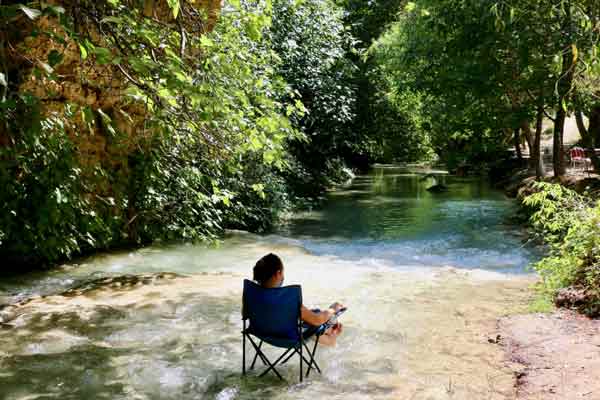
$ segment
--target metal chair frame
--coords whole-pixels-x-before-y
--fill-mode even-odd
[[[315,359],[316,350],[320,337],[322,333],[316,333],[314,344],[311,351],[304,339],[302,333],[302,325],[299,321],[299,334],[300,338],[298,342],[297,346],[286,348],[282,354],[277,358],[275,362],[271,362],[266,356],[262,350],[262,346],[264,342],[259,336],[255,336],[248,332],[246,326],[246,319],[244,319],[242,332],[243,338],[243,349],[242,372],[245,376],[247,372],[246,363],[246,340],[248,340],[256,352],[251,363],[249,370],[254,370],[257,359],[260,358],[266,369],[258,377],[262,377],[271,371],[281,380],[285,380],[276,368],[277,366],[286,364],[296,353],[299,357],[299,366],[300,370],[299,377],[301,383],[304,377],[308,378],[313,367],[321,374],[322,372]],[[305,376],[303,373],[303,362],[308,365]],[[304,354],[303,349],[305,350],[309,358],[307,359]],[[253,338],[253,336],[259,340],[258,345]]]

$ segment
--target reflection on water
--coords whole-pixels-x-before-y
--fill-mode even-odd
[[[514,212],[515,204],[500,192],[492,189],[485,180],[473,178],[460,178],[444,175],[422,175],[408,173],[400,168],[380,168],[368,175],[357,177],[347,188],[331,193],[327,206],[322,211],[300,214],[280,230],[282,235],[299,239],[299,243],[308,250],[317,254],[329,254],[356,260],[363,258],[383,260],[395,266],[453,266],[461,268],[480,268],[514,272],[523,271],[532,258],[531,250],[523,247],[519,230],[507,224],[507,220]],[[441,193],[431,193],[426,189],[436,184],[443,184],[448,190]]]
[[[424,190],[426,182],[398,170],[386,169],[366,177],[359,177],[347,191],[336,192],[325,210],[302,215],[276,235],[261,237],[237,232],[216,249],[188,245],[144,249],[129,253],[105,254],[56,271],[4,282],[0,294],[7,303],[36,294],[51,294],[2,309],[0,317],[0,389],[1,399],[265,399],[513,399],[513,373],[505,366],[501,349],[487,341],[495,332],[495,318],[524,307],[531,276],[509,272],[521,269],[532,256],[518,246],[518,241],[503,221],[513,205],[483,184],[444,177],[450,191],[434,196]],[[323,306],[336,299],[347,304],[350,310],[343,318],[346,328],[337,348],[321,348],[317,357],[324,373],[297,384],[298,364],[292,363],[281,369],[288,382],[284,384],[271,377],[261,380],[254,375],[241,379],[240,299],[242,278],[249,276],[254,261],[268,251],[280,253],[286,265],[286,282],[302,284],[306,305]]]

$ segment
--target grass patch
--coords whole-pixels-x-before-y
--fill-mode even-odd
[[[551,297],[546,294],[537,293],[529,304],[527,309],[529,313],[553,313],[556,309]]]

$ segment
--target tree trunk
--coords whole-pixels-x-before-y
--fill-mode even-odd
[[[543,127],[544,109],[543,103],[539,105],[537,111],[535,136],[533,145],[533,149],[531,155],[532,162],[535,167],[536,175],[536,180],[541,180],[545,174],[541,152],[541,139]]]
[[[600,171],[600,159],[596,156],[595,152],[594,139],[590,133],[588,129],[586,129],[582,113],[581,111],[577,110],[575,114],[577,125],[584,144],[587,150],[594,168],[594,171]]]
[[[155,4],[154,5],[155,1],[153,0],[145,0],[144,3],[144,10],[143,12],[144,16],[150,18],[154,16]]]
[[[535,162],[533,156],[534,146],[531,129],[530,121],[524,120],[521,125],[521,129],[526,140],[528,151],[529,149],[529,158],[528,163],[530,171],[535,169]]]
[[[513,139],[516,153],[517,157],[520,162],[523,160],[520,143],[520,128],[515,128],[513,131]]]
[[[589,126],[588,130],[594,141],[594,146],[600,147],[600,106],[594,106],[591,111],[589,118]]]
[[[557,177],[563,176],[565,173],[563,146],[564,126],[566,118],[566,112],[561,103],[556,114],[554,126],[553,145],[553,164],[554,176]]]
[[[572,33],[573,31],[571,13],[571,4],[569,0],[565,6],[566,13],[562,25],[563,30],[566,34],[565,45],[568,49],[563,51],[561,73],[557,86],[558,92],[558,100],[556,116],[554,125],[553,152],[553,167],[555,177],[562,177],[565,173],[563,145],[564,127],[567,114],[566,105],[569,99],[569,94],[572,88],[574,73],[578,57],[574,54],[576,49],[575,44],[572,40]]]
[[[530,121],[526,120],[522,122],[521,129],[525,137],[528,148],[531,153],[534,144],[533,141],[531,130]]]

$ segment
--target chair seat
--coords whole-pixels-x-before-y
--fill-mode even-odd
[[[252,327],[248,327],[244,332],[244,333],[252,335],[269,344],[276,347],[285,348],[294,348],[300,346],[300,342],[297,338],[297,340],[287,338],[270,336],[261,334],[254,331]]]
[[[273,346],[283,348],[295,348],[300,346],[300,339],[293,339],[282,337],[278,337],[263,335],[257,332],[250,326],[244,332],[252,335],[267,343],[271,344]],[[320,335],[324,333],[327,328],[326,324],[319,326],[315,326],[304,324],[303,327],[303,337],[305,340],[315,335]]]

